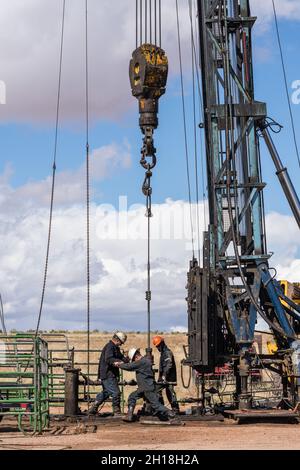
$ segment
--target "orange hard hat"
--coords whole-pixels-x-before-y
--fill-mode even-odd
[[[153,345],[157,347],[158,346],[163,342],[164,342],[164,338],[161,336],[155,336],[153,339]]]

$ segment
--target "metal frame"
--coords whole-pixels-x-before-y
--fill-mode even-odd
[[[77,349],[70,347],[68,337],[63,334],[43,334],[42,336],[46,338],[49,344],[49,349],[48,353],[49,361],[49,403],[50,407],[61,408],[65,402],[66,386],[66,370],[71,369],[77,369],[83,374],[82,378],[78,381],[78,402],[87,404],[93,401],[99,392],[100,383],[96,383],[98,375],[97,372],[101,350],[95,349],[90,349],[89,354],[91,358],[90,363],[90,372],[88,378],[87,373],[88,366],[87,362],[78,356],[82,355],[87,358],[87,349],[83,348]],[[121,407],[124,412],[125,406],[125,401],[124,388],[127,384],[123,379],[123,372],[120,370],[120,380],[119,385],[121,388]]]
[[[48,347],[46,342],[42,339],[34,335],[26,334],[18,334],[14,335],[0,335],[0,416],[4,417],[10,415],[17,417],[19,429],[23,432],[28,428],[33,432],[39,432],[48,427],[49,421],[49,398],[48,393],[49,389],[48,376]],[[29,423],[24,423],[24,417],[29,418]]]
[[[190,351],[188,361],[201,373],[223,364],[226,357],[235,360],[237,391],[240,407],[251,406],[251,395],[248,389],[248,379],[251,367],[251,352],[258,313],[268,322],[280,350],[288,350],[296,339],[290,316],[298,309],[289,303],[289,311],[284,307],[277,283],[270,274],[268,262],[270,257],[267,251],[264,217],[263,189],[265,185],[262,180],[258,130],[265,138],[269,135],[266,129],[267,104],[255,101],[252,58],[252,28],[256,19],[250,15],[249,0],[198,0],[198,12],[206,152],[210,224],[204,242],[204,261],[209,254],[209,262],[204,262],[203,270],[197,267],[197,262],[193,259],[188,277],[189,341]],[[200,279],[207,279],[207,286],[201,285],[194,300],[195,290],[190,283],[197,271]],[[297,200],[289,185],[291,207],[297,210]],[[203,338],[210,339],[203,342]]]

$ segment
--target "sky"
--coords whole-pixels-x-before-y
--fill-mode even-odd
[[[6,85],[6,104],[0,104],[0,286],[8,329],[27,329],[35,327],[40,303],[46,250],[54,139],[62,0],[0,0],[1,81]],[[131,0],[89,0],[89,70],[91,174],[91,328],[105,329],[146,330],[146,224],[144,198],[141,192],[143,172],[139,164],[141,141],[138,119],[137,101],[131,96],[128,75],[128,64],[135,45],[135,2]],[[57,161],[57,174],[47,287],[41,329],[86,329],[86,233],[85,210],[85,157],[84,0],[67,0]],[[159,127],[155,134],[158,162],[153,178],[152,307],[152,330],[183,331],[187,326],[185,295],[186,275],[191,252],[188,195],[186,182],[175,8],[175,0],[164,0],[162,45],[168,54],[170,69],[167,92],[160,102]],[[285,127],[274,139],[284,162],[288,167],[295,185],[299,189],[300,170],[296,160],[278,47],[276,40],[271,0],[251,0],[252,13],[258,17],[253,36],[256,99],[267,102],[269,115]],[[299,233],[277,180],[271,160],[262,143],[263,180],[268,184],[265,193],[268,250],[274,253],[270,264],[277,269],[279,278],[300,281],[300,244]],[[300,4],[299,0],[276,0],[289,88],[297,135],[300,128],[300,95],[294,87],[300,88],[299,46]],[[193,150],[190,39],[190,30],[187,0],[179,0],[183,52],[184,80],[188,119],[188,144],[191,155]],[[207,207],[202,199],[199,206],[201,217],[201,231],[206,228]],[[201,196],[206,192],[201,179]]]

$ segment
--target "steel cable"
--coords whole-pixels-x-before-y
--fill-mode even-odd
[[[140,46],[143,42],[143,0],[140,0]]]
[[[146,295],[147,305],[147,345],[149,352],[151,348],[151,337],[150,339],[151,331],[151,302],[152,298],[151,287],[151,220],[152,214],[151,203],[152,205],[151,197],[151,193],[147,198],[147,291]]]
[[[181,41],[180,28],[179,17],[178,0],[175,0],[176,6],[177,30],[178,43],[179,61],[180,70],[181,92],[182,106],[183,120],[184,138],[185,148],[186,170],[187,177],[188,191],[189,205],[190,215],[191,235],[192,247],[193,259],[195,256],[194,230],[193,221],[192,208],[191,185],[190,171],[189,160],[189,155],[187,133],[186,110],[184,89],[183,72],[182,56]]]
[[[159,25],[159,47],[161,47],[162,41],[162,7],[161,0],[159,0],[159,21],[158,19]]]
[[[147,43],[148,37],[148,4],[147,0],[145,0],[145,43]]]
[[[151,45],[154,39],[154,44],[161,47],[162,30],[162,5],[161,0],[136,0],[135,12],[136,20],[136,48],[149,41]]]
[[[89,141],[89,71],[88,48],[88,0],[85,0],[85,77],[86,83],[85,81],[86,119],[86,238],[87,242],[86,249],[86,268],[87,298],[87,375],[90,376],[90,164]],[[88,404],[90,400],[89,391],[89,384],[87,385],[88,393]]]
[[[281,60],[282,69],[284,78],[285,89],[287,98],[288,105],[290,117],[292,128],[293,137],[296,153],[299,166],[300,168],[300,156],[296,133],[294,117],[292,109],[291,104],[289,93],[288,82],[286,68],[284,58],[282,45],[279,27],[278,20],[277,12],[275,2],[275,0],[272,0],[273,9],[275,22],[276,30],[277,37]]]
[[[138,48],[138,0],[136,0],[136,48]]]
[[[62,72],[63,54],[64,39],[65,19],[65,6],[66,0],[63,0],[62,15],[62,26],[61,30],[60,51],[59,67],[57,100],[56,113],[55,135],[54,144],[54,152],[52,172],[52,180],[51,189],[50,206],[49,217],[48,232],[46,253],[44,274],[43,281],[41,298],[39,311],[36,329],[35,334],[37,336],[39,331],[44,302],[45,295],[47,282],[50,247],[51,243],[52,225],[53,216],[54,196],[55,191],[56,169],[57,150],[58,138],[59,119],[60,109],[61,85]]]
[[[157,43],[157,0],[154,0],[154,13],[155,21],[154,28],[154,32],[155,46]]]
[[[200,264],[200,224],[199,201],[199,190],[198,167],[198,153],[197,130],[196,107],[195,69],[195,61],[194,38],[193,30],[192,7],[192,0],[189,0],[189,11],[191,30],[191,43],[192,65],[192,84],[193,106],[193,113],[194,135],[194,159],[195,175],[196,197],[196,202],[197,206],[196,209],[197,231],[198,258]]]
[[[200,63],[197,62],[196,57],[200,57],[200,52],[196,48],[196,43],[194,33],[194,27],[192,30],[192,42],[194,53],[194,57],[196,74],[198,94],[200,103],[200,117],[202,120],[201,122],[205,122],[203,98],[201,91],[201,87],[200,72],[201,72]],[[203,138],[202,136],[201,125],[199,125],[199,131],[201,147],[201,157],[200,161],[201,165],[201,174],[202,194],[204,206],[203,209],[203,219],[204,227],[207,227],[207,221],[206,206],[205,201],[207,198],[205,179],[204,159],[203,155],[205,152],[203,149]],[[196,19],[196,28],[195,28],[198,33],[197,37],[198,43],[200,43],[199,30],[199,25]],[[204,132],[205,142],[209,149],[209,143],[207,140],[206,132]],[[195,6],[196,12],[197,10],[197,6]],[[202,126],[204,129],[204,124]]]
[[[149,0],[149,8],[150,24],[149,26],[150,30],[150,44],[152,44],[152,0]]]

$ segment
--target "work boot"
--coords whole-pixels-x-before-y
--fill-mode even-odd
[[[174,415],[179,415],[180,413],[179,405],[177,404],[172,406],[172,411],[176,414]]]
[[[172,420],[176,418],[176,413],[172,410],[173,411],[169,410],[167,413],[167,418],[170,420]]]
[[[133,422],[134,420],[134,411],[135,407],[131,406],[130,407],[129,405],[127,414],[123,420],[123,421],[128,422]]]
[[[101,404],[101,402],[97,401],[95,401],[93,405],[88,411],[88,415],[96,415],[98,411],[98,409]]]
[[[119,405],[115,405],[117,406],[113,406],[113,415],[119,417],[117,416],[121,416],[123,415],[121,411],[121,409]]]

